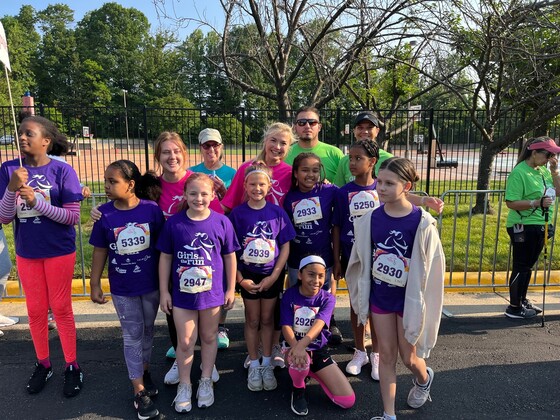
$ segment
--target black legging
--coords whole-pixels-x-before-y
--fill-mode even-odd
[[[509,280],[510,298],[510,304],[513,306],[521,306],[526,297],[532,273],[533,266],[537,261],[544,246],[544,226],[538,225],[524,225],[524,242],[515,242],[514,239],[513,227],[508,227],[507,231],[511,239],[513,251],[513,265],[511,275]]]

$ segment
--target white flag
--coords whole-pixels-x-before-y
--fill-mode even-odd
[[[9,71],[11,72],[11,70],[8,52],[8,48],[7,41],[4,29],[2,24],[0,21],[0,60]]]

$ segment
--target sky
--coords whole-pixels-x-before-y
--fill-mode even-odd
[[[165,0],[166,11],[168,15],[173,16],[195,18],[203,17],[214,25],[219,25],[223,20],[221,7],[218,0],[173,0]],[[75,12],[74,16],[75,22],[80,21],[85,13],[100,8],[108,0],[0,0],[0,17],[7,15],[17,15],[22,5],[31,5],[37,10],[42,10],[50,4],[54,4],[59,3],[66,4]],[[155,6],[153,0],[113,0],[117,3],[125,7],[133,7],[141,11],[148,19],[151,25],[152,34],[159,27],[163,27],[177,32],[179,39],[183,40],[187,35],[198,27],[195,23],[184,24],[179,28],[177,23],[170,19],[158,18],[158,14]],[[158,0],[161,4],[163,0]]]

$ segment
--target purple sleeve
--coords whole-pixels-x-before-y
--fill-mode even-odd
[[[173,254],[172,237],[170,225],[172,224],[168,221],[172,218],[170,218],[164,225],[162,230],[157,241],[156,248],[160,251],[166,254]]]
[[[44,201],[37,201],[35,207],[36,210],[46,217],[58,223],[72,226],[78,223],[80,215],[80,202],[75,202],[63,203],[63,208],[54,206]]]
[[[109,244],[104,233],[103,222],[103,217],[95,222],[92,229],[90,236],[89,242],[92,246],[100,248],[108,248]]]
[[[235,231],[231,222],[227,217],[223,216],[223,223],[225,235],[221,254],[225,255],[233,253],[240,249],[240,245],[239,245]]]
[[[16,192],[11,192],[6,189],[3,197],[0,203],[0,222],[6,224],[11,222],[15,218],[16,212]]]
[[[333,295],[325,291],[324,293],[324,297],[322,300],[319,312],[317,313],[316,318],[324,321],[327,326],[329,326],[332,315],[335,307],[336,299]]]
[[[282,245],[290,241],[295,238],[296,234],[294,227],[287,213],[283,208],[279,207],[281,215],[280,227],[280,231],[277,238],[278,245]]]

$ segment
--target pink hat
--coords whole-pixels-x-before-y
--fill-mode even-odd
[[[559,154],[560,152],[560,146],[557,145],[554,141],[554,140],[549,138],[548,140],[544,141],[538,141],[531,144],[528,147],[529,150],[545,150],[551,152],[555,154]]]

